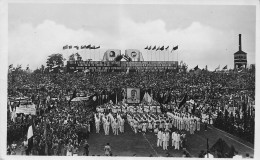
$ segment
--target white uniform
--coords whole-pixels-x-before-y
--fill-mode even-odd
[[[163,133],[162,136],[163,146],[163,150],[166,150],[167,148],[167,144],[166,133]]]
[[[158,131],[157,136],[157,147],[162,146],[161,144],[162,140],[162,132],[160,131]]]
[[[175,146],[176,137],[175,134],[177,133],[173,132],[172,133],[172,146]]]
[[[180,134],[177,133],[176,135],[175,148],[176,149],[180,150],[179,149],[180,147],[179,146],[180,138]]]

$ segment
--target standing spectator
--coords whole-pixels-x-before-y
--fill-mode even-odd
[[[105,156],[110,156],[112,153],[111,148],[108,142],[107,144],[104,148],[105,154]]]
[[[87,140],[84,145],[84,155],[88,156],[89,154],[89,143],[88,145]]]

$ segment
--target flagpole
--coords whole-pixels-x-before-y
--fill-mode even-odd
[[[168,50],[168,62],[170,59],[170,50]]]
[[[165,51],[163,49],[163,54],[164,58],[163,58],[165,62]]]

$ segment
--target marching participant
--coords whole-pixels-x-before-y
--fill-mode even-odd
[[[197,131],[200,131],[200,122],[201,120],[198,116],[197,118],[197,128],[196,126]]]
[[[124,133],[124,122],[125,122],[124,118],[121,118],[120,125],[120,132],[123,133]]]
[[[162,146],[162,131],[160,129],[157,134],[157,147]]]
[[[144,121],[142,124],[142,130],[145,134],[146,133],[147,127],[147,123]]]
[[[152,121],[149,117],[148,122],[148,126],[149,132],[151,132],[153,128]]]
[[[138,121],[134,118],[134,131],[136,135],[138,129],[138,127],[137,129],[138,125]]]
[[[175,144],[175,149],[179,150],[180,146],[179,148],[180,143],[179,145],[180,139],[180,135],[177,131],[176,135],[175,139],[176,137]]]
[[[100,129],[100,117],[97,117],[96,113],[95,116],[95,121],[96,129],[96,133],[99,133]]]
[[[163,150],[167,150],[167,142],[166,135],[165,131],[163,132],[162,133],[162,140],[163,146]]]
[[[167,151],[167,147],[169,146],[170,135],[169,131],[166,131],[166,149]]]
[[[115,135],[118,135],[119,125],[119,124],[118,120],[115,120],[114,125],[115,131]]]
[[[104,135],[109,135],[109,133],[110,123],[108,119],[106,119],[105,128],[106,126],[106,133],[105,131],[106,134]]]
[[[172,147],[175,147],[176,135],[176,133],[174,132],[172,132]]]

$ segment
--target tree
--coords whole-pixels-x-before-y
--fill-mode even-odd
[[[46,64],[47,64],[47,67],[52,67],[56,65],[63,66],[64,64],[64,62],[62,62],[66,59],[64,59],[62,54],[56,53],[58,54],[53,54],[49,56],[48,57]]]

